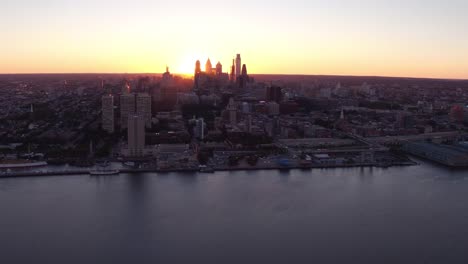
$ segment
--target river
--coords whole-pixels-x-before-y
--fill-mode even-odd
[[[0,263],[262,263],[468,263],[468,171],[455,171],[424,162],[419,166],[380,168],[359,168],[277,171],[217,172],[213,174],[187,174],[175,173],[108,176],[104,177],[78,176],[0,179]]]

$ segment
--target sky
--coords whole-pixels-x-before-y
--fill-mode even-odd
[[[0,0],[0,73],[159,73],[165,70],[167,64],[173,73],[193,73],[195,62],[198,58],[203,65],[209,57],[214,65],[220,60],[227,72],[236,54],[240,53],[249,73],[260,74],[308,74],[424,77],[468,79],[468,1],[464,0],[388,0],[238,0],[234,1],[206,0],[189,1],[175,0],[162,1],[158,0],[40,0]]]

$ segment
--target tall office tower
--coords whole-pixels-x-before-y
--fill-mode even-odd
[[[241,55],[239,54],[237,54],[236,61],[236,78],[240,76],[241,74]]]
[[[237,106],[233,98],[230,98],[229,103],[227,107],[227,111],[229,112],[229,121],[231,125],[236,125],[237,121]]]
[[[114,99],[112,95],[106,95],[102,96],[102,129],[108,132],[109,133],[114,133]]]
[[[245,63],[242,67],[242,71],[241,76],[240,75],[237,79],[238,85],[240,88],[246,88],[249,81],[249,76],[247,74],[247,70],[246,65]]]
[[[199,90],[199,85],[201,69],[201,64],[199,60],[197,60],[196,63],[194,77],[194,90],[197,91]]]
[[[195,76],[199,74],[200,72],[201,74],[201,64],[199,60],[196,61],[195,72]]]
[[[135,114],[136,112],[136,104],[135,95],[133,94],[122,94],[120,97],[120,117],[121,129],[123,130],[127,128],[128,121],[128,117]]]
[[[212,72],[212,65],[210,59],[208,59],[205,66],[205,70],[206,74],[211,74]]]
[[[235,61],[234,58],[232,62],[231,71],[230,78],[231,82],[235,82],[236,81],[235,70]]]
[[[216,66],[216,75],[222,75],[222,65],[219,61]]]
[[[128,143],[129,155],[132,157],[140,157],[144,156],[145,138],[145,122],[144,118],[138,115],[133,114],[128,117]]]
[[[243,64],[242,69],[242,74],[241,72],[242,76],[247,76],[247,71],[246,64]]]
[[[145,126],[149,128],[151,127],[152,112],[151,103],[151,97],[149,94],[145,93],[138,93],[136,97],[136,114],[143,118],[145,121]]]

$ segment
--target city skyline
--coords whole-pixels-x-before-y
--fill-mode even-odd
[[[193,3],[184,1],[156,2],[141,0],[130,3],[123,1],[102,1],[96,4],[86,0],[79,3],[49,0],[39,3],[24,0],[2,4],[6,15],[0,18],[0,27],[5,37],[0,49],[0,73],[164,73],[164,65],[168,64],[174,73],[193,74],[194,61],[210,59],[214,63],[221,61],[226,73],[235,53],[240,53],[247,59],[250,74],[286,74],[420,77],[456,79],[468,79],[468,37],[463,26],[468,23],[463,11],[468,9],[468,3],[458,0],[445,3],[438,1],[355,1],[304,1],[294,0],[287,3],[269,3],[265,1],[224,3],[206,0]]]

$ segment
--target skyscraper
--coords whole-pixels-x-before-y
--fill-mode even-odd
[[[233,82],[237,81],[236,80],[235,71],[235,61],[233,58],[232,63],[230,77],[230,81]]]
[[[138,115],[133,114],[128,117],[128,142],[129,156],[134,157],[141,157],[144,155],[145,139],[145,122],[144,118]]]
[[[131,115],[135,114],[136,108],[135,94],[122,94],[120,97],[120,117],[121,129],[123,130],[127,128],[128,121],[128,117]]]
[[[109,94],[110,95],[104,95],[102,98],[102,129],[108,132],[109,133],[114,133],[114,98],[113,96]]]
[[[138,93],[136,97],[136,114],[144,119],[145,123],[145,126],[149,128],[151,127],[152,112],[151,103],[151,97],[149,94],[145,93]]]
[[[236,61],[236,78],[238,78],[241,74],[241,55],[239,54],[237,54]]]
[[[247,73],[246,63],[242,67],[242,71],[241,75],[237,78],[238,86],[241,88],[246,88],[248,83],[250,82],[250,79]]]
[[[195,72],[195,76],[200,73],[201,73],[201,64],[199,60],[196,61]]]
[[[212,65],[210,59],[208,59],[205,66],[205,73],[207,74],[211,74],[212,72]]]
[[[216,66],[216,75],[218,75],[218,76],[222,74],[222,65],[219,61]]]

